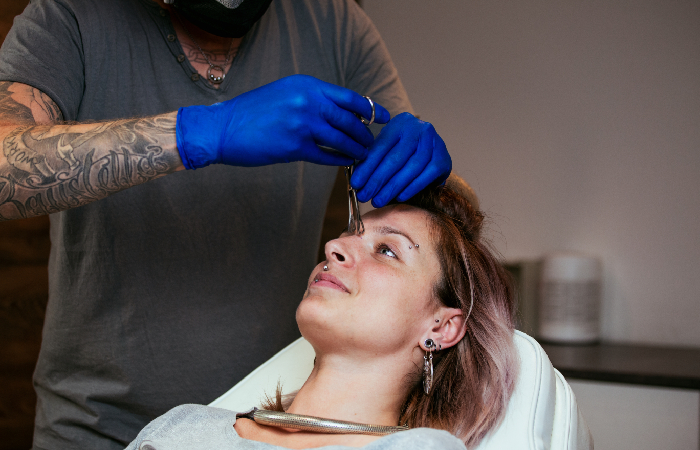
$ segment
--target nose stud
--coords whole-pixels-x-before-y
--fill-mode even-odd
[[[328,271],[329,269],[327,265],[324,265],[323,267],[323,271]]]

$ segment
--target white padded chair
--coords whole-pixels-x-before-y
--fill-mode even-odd
[[[545,352],[535,340],[522,332],[516,331],[514,338],[521,363],[520,374],[503,422],[484,439],[477,448],[481,450],[511,449],[544,450],[574,450],[593,449],[593,441],[587,426],[578,408],[574,394],[562,375],[552,366]],[[311,372],[315,355],[313,347],[301,337],[251,373],[227,392],[209,405],[236,411],[244,411],[254,406],[260,405],[265,393],[274,394],[278,381],[282,381],[285,391],[299,390]]]

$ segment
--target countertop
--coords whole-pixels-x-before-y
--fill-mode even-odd
[[[694,389],[700,390],[700,348],[688,347],[670,347],[609,343],[601,343],[593,345],[564,345],[541,343],[552,364],[556,368],[566,377],[589,380],[667,387]]]

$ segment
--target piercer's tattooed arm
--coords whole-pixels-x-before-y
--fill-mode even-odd
[[[176,112],[147,118],[85,124],[63,124],[60,109],[48,96],[36,89],[20,83],[0,82],[0,221],[52,213],[84,205],[125,189],[182,169],[182,163],[176,147],[175,136]]]
[[[61,112],[57,105],[52,101],[50,97],[37,89],[25,84],[9,82],[0,82],[0,125],[21,121],[40,124],[61,121],[63,120]]]

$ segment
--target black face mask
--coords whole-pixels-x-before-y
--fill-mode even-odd
[[[203,30],[218,36],[238,38],[244,36],[262,16],[268,8],[272,0],[174,0],[172,4],[187,20]]]

